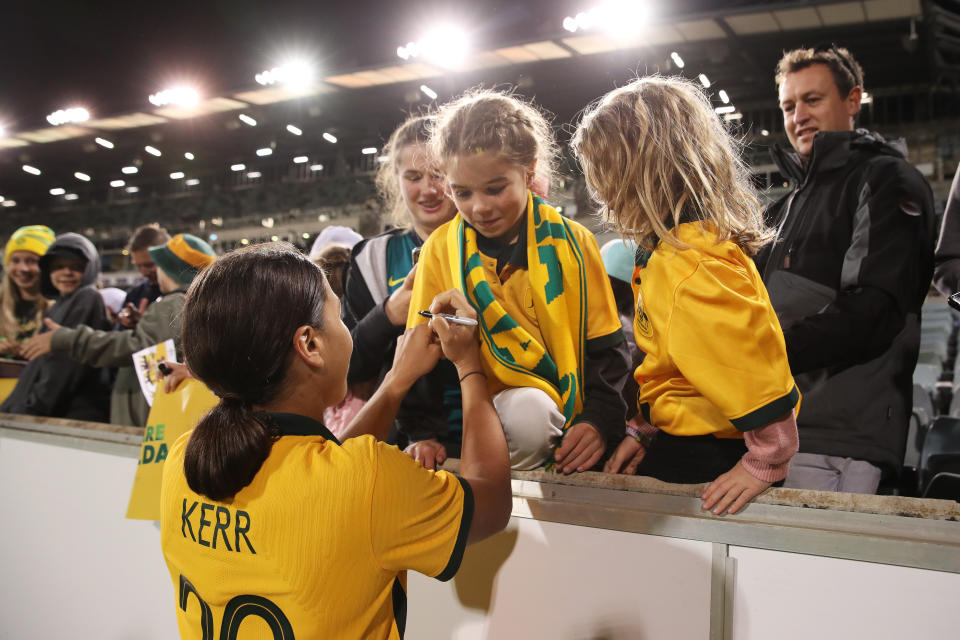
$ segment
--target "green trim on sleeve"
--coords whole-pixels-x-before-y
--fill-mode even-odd
[[[594,354],[610,347],[618,345],[625,341],[622,329],[619,328],[608,335],[586,340],[586,349],[588,354]]]
[[[456,574],[462,561],[474,512],[474,498],[472,489],[468,481],[458,476],[459,481],[464,491],[463,508],[460,525],[455,544],[449,560],[442,572],[435,577],[438,581],[448,581]]]
[[[739,418],[731,419],[731,423],[739,431],[744,432],[765,426],[794,408],[799,400],[800,394],[795,384],[789,393]]]

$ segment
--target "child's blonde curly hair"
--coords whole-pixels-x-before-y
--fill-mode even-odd
[[[637,79],[624,87],[613,90],[586,109],[570,144],[583,168],[588,187],[602,206],[601,215],[621,232],[643,246],[653,250],[659,240],[680,249],[688,248],[670,230],[683,222],[698,220],[710,222],[720,241],[731,240],[749,255],[754,255],[773,235],[763,222],[761,208],[746,167],[740,156],[740,145],[726,130],[700,87],[681,77],[652,76]]]
[[[430,143],[431,152],[445,168],[455,156],[486,151],[495,152],[512,164],[528,168],[536,160],[535,174],[536,178],[534,191],[544,197],[555,177],[558,149],[551,126],[545,116],[537,107],[510,93],[486,89],[473,89],[439,108]]]

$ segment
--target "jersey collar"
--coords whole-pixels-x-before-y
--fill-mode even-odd
[[[311,418],[297,414],[287,413],[267,413],[266,415],[281,436],[311,436],[318,435],[338,445],[342,443],[321,423]]]

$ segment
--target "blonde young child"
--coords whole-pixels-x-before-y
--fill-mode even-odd
[[[633,281],[636,304],[634,328],[638,346],[647,356],[634,373],[639,385],[639,407],[645,420],[628,426],[628,434],[608,463],[606,471],[637,473],[684,484],[712,481],[702,494],[703,509],[734,513],[774,482],[784,479],[798,443],[795,413],[801,400],[790,371],[782,331],[751,257],[771,236],[762,223],[760,208],[735,142],[720,122],[701,89],[683,78],[645,77],[609,93],[587,110],[571,142],[591,190],[603,204],[605,217],[648,250],[639,250]],[[650,431],[656,433],[656,442],[648,449]]]
[[[536,108],[510,95],[491,91],[474,91],[440,108],[429,145],[447,180],[458,215],[431,235],[422,249],[407,322],[409,328],[427,321],[419,312],[433,309],[434,296],[454,287],[463,292],[478,314],[483,367],[467,374],[484,376],[505,431],[513,469],[531,469],[547,464],[567,473],[591,469],[603,456],[608,427],[623,424],[625,408],[618,391],[628,372],[620,322],[596,241],[583,226],[566,219],[531,190],[532,185],[549,183],[556,150],[549,124]],[[407,451],[429,469],[446,457],[451,434],[438,434],[412,443]]]

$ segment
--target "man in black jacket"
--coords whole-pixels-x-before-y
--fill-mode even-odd
[[[791,368],[804,396],[798,418],[801,451],[793,460],[785,487],[875,494],[882,479],[894,477],[901,467],[912,400],[912,375],[919,349],[921,308],[932,274],[934,218],[931,190],[919,172],[906,161],[904,145],[885,141],[879,134],[854,127],[863,94],[862,69],[847,50],[833,46],[786,52],[778,67],[779,100],[792,150],[776,146],[772,153],[783,175],[792,181],[792,190],[766,211],[767,223],[777,231],[776,240],[755,257],[783,328]]]

